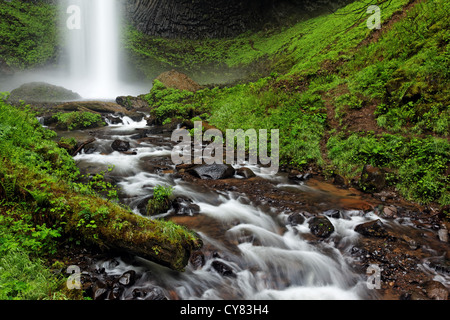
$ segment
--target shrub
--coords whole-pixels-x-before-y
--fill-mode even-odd
[[[62,130],[70,130],[68,131],[90,128],[101,126],[105,126],[105,123],[102,119],[101,115],[88,112],[78,112],[63,113],[59,112],[52,117],[58,121],[57,127]]]

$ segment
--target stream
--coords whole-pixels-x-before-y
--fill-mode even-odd
[[[239,183],[264,186],[271,185],[272,192],[281,195],[289,193],[301,208],[304,202],[307,211],[325,212],[335,208],[343,197],[311,183],[288,180],[287,174],[282,172],[274,176],[264,176],[258,166],[248,166],[257,176],[250,180],[235,175],[236,182],[229,187],[216,189],[184,179],[179,175],[170,160],[172,145],[169,132],[162,134],[152,134],[145,120],[138,122],[124,116],[119,124],[110,123],[107,127],[83,131],[70,132],[58,132],[59,136],[72,136],[83,142],[94,135],[97,139],[74,158],[82,173],[95,173],[106,170],[111,165],[114,169],[105,176],[120,186],[119,199],[126,204],[138,215],[145,213],[145,205],[157,185],[172,186],[174,196],[190,200],[182,214],[170,212],[152,218],[166,218],[195,230],[202,238],[204,245],[201,254],[195,253],[184,273],[175,272],[152,262],[135,257],[131,262],[121,257],[96,261],[94,268],[109,276],[119,277],[131,270],[136,276],[132,284],[121,289],[116,298],[127,300],[134,299],[159,299],[204,300],[215,299],[237,300],[278,299],[285,300],[320,299],[329,300],[380,299],[380,294],[369,280],[373,279],[361,268],[352,252],[362,236],[353,229],[362,223],[379,219],[384,223],[404,228],[415,228],[407,221],[400,222],[382,219],[372,210],[339,209],[339,215],[327,216],[336,230],[327,239],[318,239],[312,236],[308,223],[313,215],[305,215],[305,220],[290,224],[291,209],[261,198],[258,202],[239,187]],[[125,154],[112,150],[111,145],[117,138],[131,143],[130,153]],[[433,275],[448,287],[450,283],[448,272]],[[135,134],[144,132],[140,139]]]

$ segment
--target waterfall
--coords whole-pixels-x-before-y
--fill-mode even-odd
[[[72,89],[85,98],[99,98],[108,99],[117,97],[121,86],[119,76],[119,37],[120,14],[117,1],[111,0],[68,0],[62,2],[62,11],[65,23],[66,53],[66,64],[68,75],[67,79]]]

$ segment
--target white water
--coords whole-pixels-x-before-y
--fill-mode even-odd
[[[147,82],[131,83],[122,76],[130,70],[125,70],[121,45],[121,6],[119,0],[60,0],[60,5],[61,51],[60,61],[54,66],[50,66],[40,69],[30,70],[16,73],[12,76],[5,79],[0,79],[0,91],[11,91],[26,83],[33,82],[45,82],[50,84],[64,87],[77,93],[85,100],[89,99],[104,100],[114,100],[119,96],[131,95],[135,96],[149,92],[152,84]]]
[[[104,169],[109,165],[115,165],[113,172],[124,175],[118,184],[130,207],[139,215],[139,210],[134,205],[152,194],[153,187],[157,185],[174,185],[174,194],[189,197],[200,209],[200,215],[189,219],[199,219],[199,230],[195,229],[201,236],[205,246],[206,264],[197,270],[190,263],[184,273],[177,273],[148,261],[142,260],[136,269],[142,276],[134,286],[123,293],[122,299],[131,298],[133,289],[150,287],[156,285],[162,287],[168,297],[170,292],[180,299],[344,299],[363,299],[376,296],[376,292],[367,289],[367,278],[353,271],[351,257],[345,253],[359,236],[353,229],[357,224],[374,218],[372,215],[364,216],[358,211],[346,211],[347,219],[330,219],[335,226],[336,232],[326,241],[311,243],[306,236],[310,233],[307,219],[302,225],[286,226],[287,215],[276,208],[265,208],[256,206],[244,195],[231,192],[216,193],[199,189],[183,181],[175,179],[170,175],[142,172],[141,163],[152,157],[170,156],[170,148],[144,143],[139,144],[134,140],[129,138],[133,129],[141,127],[139,123],[127,119],[122,125],[109,126],[107,133],[102,136],[101,144],[110,145],[115,138],[131,141],[132,149],[137,155],[126,155],[116,152],[105,154],[101,151],[90,154],[81,153],[74,158],[78,163],[103,165]],[[214,269],[214,262],[223,263],[233,269],[233,276],[223,276]],[[128,268],[122,261],[119,266],[108,268],[108,264],[102,265],[108,273],[119,274]],[[220,256],[215,256],[213,252],[218,252]]]
[[[74,20],[71,29],[66,24],[67,54],[69,73],[69,82],[73,84],[70,89],[77,92],[85,98],[110,98],[118,96],[118,92],[121,86],[119,78],[119,24],[120,18],[117,1],[112,0],[71,0],[67,2],[63,1],[64,17],[69,21],[76,19],[78,15],[82,20]],[[72,5],[75,11],[67,10]],[[76,11],[78,7],[80,11]]]

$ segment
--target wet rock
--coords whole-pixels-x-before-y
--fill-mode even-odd
[[[119,283],[124,286],[131,286],[135,283],[136,279],[136,272],[133,270],[131,270],[126,272],[118,279],[118,283]]]
[[[130,148],[130,144],[129,142],[118,139],[114,141],[111,146],[113,150],[121,152],[125,152],[129,150]]]
[[[149,131],[150,130],[146,129],[139,128],[135,130],[139,133],[137,133],[129,137],[131,138],[129,139],[138,140],[147,138],[147,133],[148,135]]]
[[[200,208],[198,205],[194,204],[192,200],[184,197],[176,197],[172,202],[172,206],[175,211],[175,214],[182,215],[193,216],[196,214],[200,213]]]
[[[113,125],[122,124],[123,122],[121,118],[116,116],[114,116],[110,114],[106,115],[104,117],[105,122],[106,122]]]
[[[211,165],[200,165],[193,168],[187,170],[187,172],[204,180],[215,180],[231,178],[235,175],[235,169],[231,165],[225,164],[213,164]]]
[[[241,177],[247,178],[251,178],[256,176],[256,175],[251,169],[244,167],[243,167],[236,170],[236,175],[243,176]]]
[[[93,295],[92,299],[93,298],[95,300],[104,300],[107,296],[108,292],[107,285],[103,282],[99,280],[97,280],[94,284],[92,289]]]
[[[337,219],[341,217],[341,214],[339,210],[333,209],[329,209],[331,210],[328,210],[322,213],[322,215],[333,218]]]
[[[334,226],[333,225],[326,216],[318,216],[313,218],[308,222],[311,233],[318,237],[322,238],[326,238],[330,236],[335,230]]]
[[[154,286],[151,287],[139,288],[134,289],[132,292],[132,298],[136,300],[149,300],[156,301],[167,300],[167,298],[161,288]]]
[[[365,165],[363,169],[359,183],[360,187],[363,191],[367,191],[371,192],[374,191],[379,192],[386,187],[386,182],[385,173],[382,169],[369,165]]]
[[[305,219],[305,218],[302,214],[298,213],[294,213],[290,215],[289,215],[287,219],[288,224],[292,225],[293,226],[300,225],[304,223]]]
[[[436,300],[448,300],[449,292],[445,286],[440,282],[436,281],[429,281],[425,286],[425,290],[428,298]]]
[[[388,236],[388,234],[382,222],[378,218],[378,220],[371,221],[366,223],[360,224],[355,227],[355,231],[365,236],[369,237],[373,237],[384,238]]]
[[[194,251],[191,255],[190,261],[193,266],[196,270],[201,269],[205,264],[205,257],[202,251],[197,251],[195,253]]]
[[[116,98],[116,103],[122,106],[128,110],[137,109],[148,108],[149,106],[148,102],[143,99],[139,97],[129,96],[120,96]]]
[[[216,271],[223,276],[235,276],[235,274],[232,268],[233,267],[231,267],[225,263],[219,260],[216,260],[211,263],[211,267]]]

